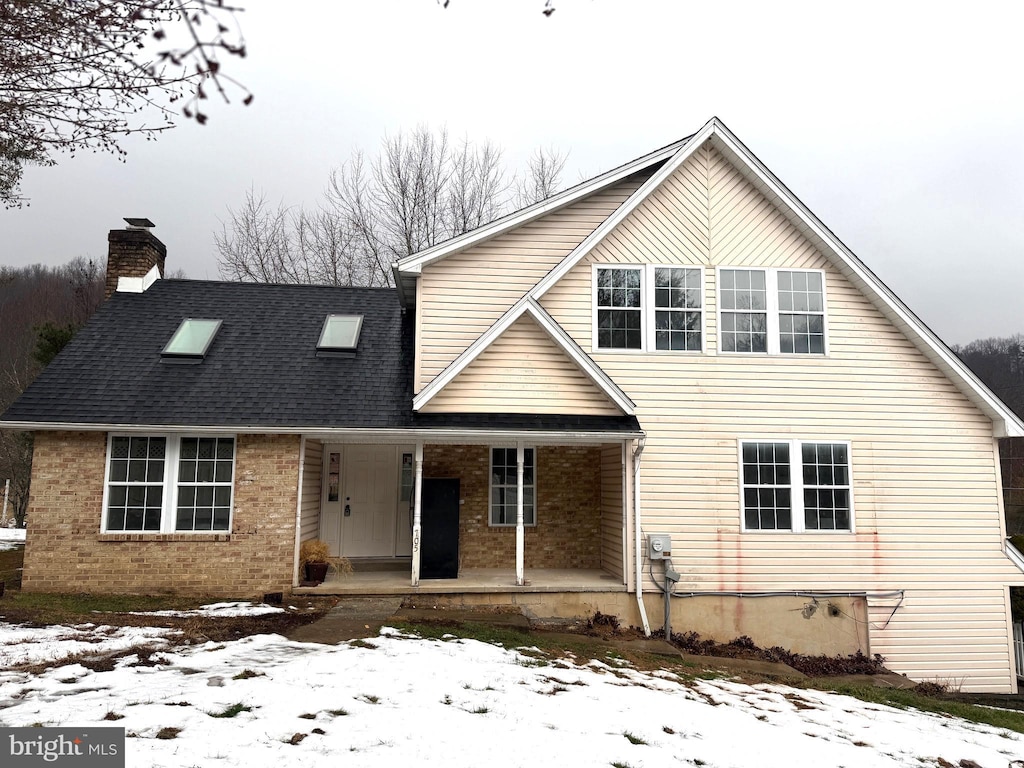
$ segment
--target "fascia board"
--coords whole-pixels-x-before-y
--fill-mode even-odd
[[[726,127],[717,120],[713,140],[717,148],[725,149],[729,158],[742,170],[746,169],[751,174],[797,218],[803,230],[833,255],[868,295],[881,303],[880,309],[899,327],[904,329],[922,352],[944,369],[951,378],[957,379],[979,400],[978,404],[994,422],[1002,422],[997,437],[1024,437],[1024,423],[1004,405],[928,327],[844,244]]]
[[[1013,545],[1009,539],[1005,539],[1004,542],[1004,552],[1009,560],[1019,569],[1024,573],[1024,555]]]
[[[537,283],[529,293],[535,300],[540,298],[580,261],[695,152],[714,132],[717,124],[717,118],[712,118],[683,145],[679,147],[675,155],[643,184],[554,268]]]
[[[693,137],[687,137],[605,173],[590,180],[472,231],[399,260],[397,266],[399,272],[418,275],[424,266],[521,226],[597,192],[649,166],[670,158]]]

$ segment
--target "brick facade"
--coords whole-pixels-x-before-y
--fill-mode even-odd
[[[536,486],[537,525],[525,529],[525,568],[597,569],[601,567],[600,542],[600,449],[595,447],[542,446],[537,449]],[[489,526],[489,447],[470,445],[426,445],[424,455],[424,477],[459,477],[461,498],[459,555],[461,568],[507,568],[515,564],[515,528]]]
[[[300,437],[275,435],[238,435],[236,451],[233,523],[231,534],[100,534],[107,434],[94,432],[36,432],[23,579],[24,591],[116,593],[178,593],[246,597],[291,589]]]

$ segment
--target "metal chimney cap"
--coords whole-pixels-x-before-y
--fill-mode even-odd
[[[147,218],[126,218],[122,219],[128,224],[130,229],[149,229],[155,227],[155,224]]]

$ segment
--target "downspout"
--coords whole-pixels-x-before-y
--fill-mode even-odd
[[[299,582],[299,553],[301,542],[301,520],[303,489],[303,476],[305,459],[306,441],[305,436],[301,436],[300,442],[297,497],[293,560],[293,588],[298,586]]]
[[[642,567],[641,507],[640,502],[640,460],[645,447],[646,437],[641,437],[633,454],[633,486],[635,552],[635,579],[637,603],[645,636],[649,637],[651,632],[642,596],[642,582],[643,578]]]

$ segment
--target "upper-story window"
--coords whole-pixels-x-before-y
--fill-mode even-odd
[[[642,349],[642,280],[643,268],[606,267],[597,269],[597,347],[609,349]]]
[[[648,351],[703,351],[703,270],[699,267],[682,267],[649,265],[627,266],[602,266],[595,267],[595,348]]]
[[[719,349],[724,352],[786,354],[826,354],[824,286],[824,275],[821,271],[735,268],[720,268],[719,273]]]

